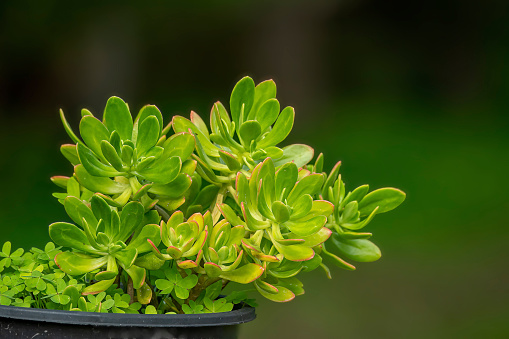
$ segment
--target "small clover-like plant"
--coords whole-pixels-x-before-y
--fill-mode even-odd
[[[251,78],[245,77],[236,84],[231,94],[228,107],[217,101],[213,106],[207,123],[193,111],[189,119],[174,115],[166,125],[161,111],[154,105],[144,106],[134,118],[127,104],[118,97],[109,98],[101,119],[83,108],[77,136],[61,111],[61,120],[73,143],[62,145],[61,151],[74,167],[71,176],[52,176],[52,181],[63,190],[53,194],[64,207],[72,222],[57,222],[49,226],[50,242],[42,249],[12,250],[10,242],[4,244],[0,253],[0,304],[17,306],[91,312],[158,314],[192,314],[228,312],[236,308],[257,305],[249,293],[254,292],[274,302],[287,302],[305,293],[300,274],[318,269],[331,279],[330,264],[349,270],[357,269],[351,262],[370,262],[380,258],[382,252],[371,240],[372,234],[363,230],[377,215],[391,211],[404,201],[406,193],[394,188],[381,188],[370,192],[368,184],[348,191],[340,174],[340,162],[329,172],[324,171],[324,156],[320,153],[313,162],[314,148],[303,144],[281,145],[292,130],[296,113],[292,107],[282,107],[276,97],[276,84],[271,80],[256,84]],[[235,289],[227,294],[224,289],[231,283]]]

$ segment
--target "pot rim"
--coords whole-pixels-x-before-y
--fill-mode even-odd
[[[119,327],[196,327],[235,325],[251,321],[256,318],[255,308],[251,307],[243,307],[239,309],[221,313],[189,314],[159,314],[155,315],[137,314],[102,313],[75,311],[69,311],[7,306],[0,305],[0,318],[5,318],[21,320],[47,322],[61,324],[84,325]]]

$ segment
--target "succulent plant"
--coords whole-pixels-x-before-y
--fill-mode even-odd
[[[62,271],[73,276],[86,274],[106,266],[106,269],[95,274],[94,278],[97,282],[88,286],[83,290],[82,294],[96,294],[104,291],[112,285],[119,274],[120,267],[128,274],[132,281],[134,289],[141,289],[145,281],[146,273],[145,269],[137,265],[138,255],[152,251],[147,239],[156,244],[160,243],[160,232],[157,223],[158,219],[156,215],[156,224],[145,223],[144,209],[141,203],[133,201],[125,205],[120,212],[111,208],[103,198],[95,194],[91,199],[91,206],[89,207],[82,201],[74,196],[66,198],[64,205],[69,215],[81,228],[70,223],[58,222],[50,225],[49,234],[53,241],[59,245],[74,249],[74,252],[61,252],[55,258],[55,262]]]
[[[131,199],[140,201],[148,211],[157,204],[169,211],[174,210],[184,202],[184,194],[191,184],[191,176],[196,166],[196,161],[188,159],[193,151],[195,144],[193,136],[187,132],[166,136],[170,130],[170,124],[163,129],[163,120],[161,112],[154,105],[147,105],[142,108],[134,121],[126,103],[118,97],[111,97],[106,105],[102,122],[92,115],[90,111],[83,109],[80,124],[80,132],[83,142],[78,138],[69,125],[62,111],[60,113],[65,129],[76,145],[66,144],[61,147],[62,154],[74,165],[74,178],[86,189],[95,193],[101,193],[110,205],[120,208]],[[57,178],[53,180],[58,182],[61,186],[74,183]],[[148,193],[154,196],[149,197]]]
[[[371,233],[361,231],[378,214],[390,211],[403,202],[406,194],[394,188],[382,188],[370,192],[367,184],[347,193],[339,172],[340,162],[328,173],[323,172],[324,156],[320,153],[313,163],[314,151],[310,146],[298,144],[282,147],[278,144],[290,134],[296,113],[292,107],[281,108],[276,96],[276,85],[271,79],[256,85],[251,78],[245,77],[236,84],[231,95],[229,110],[218,101],[213,105],[210,116],[210,129],[197,113],[191,112],[190,120],[176,115],[164,128],[162,113],[153,105],[144,106],[133,121],[127,103],[114,96],[107,101],[102,122],[84,108],[79,128],[81,140],[73,131],[61,111],[62,122],[74,144],[62,145],[61,151],[74,167],[73,176],[55,176],[51,180],[66,192],[54,193],[74,223],[58,222],[49,226],[49,234],[54,243],[48,244],[44,250],[13,251],[7,242],[0,253],[0,303],[6,305],[100,312],[159,314],[176,313],[190,314],[231,311],[235,305],[255,305],[247,293],[254,290],[271,301],[286,302],[305,292],[299,274],[321,268],[330,279],[329,262],[350,271],[356,268],[349,261],[365,262],[377,260],[381,254],[379,248],[369,240]],[[224,297],[220,296],[229,283],[252,286],[251,290],[242,288]]]

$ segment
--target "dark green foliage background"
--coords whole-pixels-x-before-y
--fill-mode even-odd
[[[178,6],[165,1],[112,1],[107,5],[92,0],[80,7],[57,1],[5,1],[0,4],[0,179],[0,241],[12,240],[14,247],[43,246],[49,239],[46,227],[52,222],[67,219],[64,210],[51,195],[55,190],[49,176],[71,173],[71,169],[59,152],[59,144],[68,141],[57,114],[61,106],[76,127],[82,106],[101,113],[108,96],[119,95],[136,111],[147,103],[157,104],[167,119],[173,114],[188,114],[192,108],[206,118],[215,99],[226,103],[234,83],[246,74],[258,82],[273,77],[278,85],[280,102],[296,108],[296,124],[287,143],[304,142],[325,153],[327,170],[338,160],[343,160],[342,173],[348,189],[367,183],[373,188],[392,186],[405,190],[408,199],[395,212],[379,216],[368,228],[384,254],[378,263],[358,265],[357,273],[334,269],[332,282],[318,274],[303,276],[306,294],[289,304],[276,304],[260,299],[257,321],[243,326],[241,338],[303,338],[311,335],[324,338],[496,338],[509,336],[507,245],[509,235],[507,187],[509,134],[507,113],[509,29],[505,15],[509,7],[505,1],[490,1],[475,5],[456,0],[424,2],[316,1],[206,1],[181,2]]]

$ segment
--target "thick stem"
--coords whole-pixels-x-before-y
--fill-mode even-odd
[[[188,299],[188,300],[192,300],[195,301],[206,288],[212,284],[222,279],[220,278],[208,278],[208,280],[206,275],[202,275],[199,279],[199,280],[196,286],[190,291],[190,295]]]
[[[134,303],[135,302],[134,298],[135,294],[134,292],[133,282],[130,276],[128,278],[127,289],[127,293],[130,297],[130,304]]]

